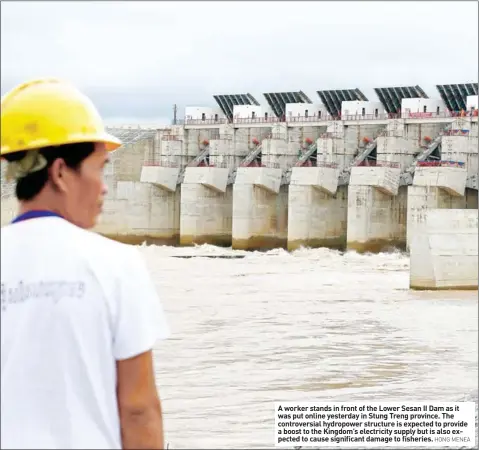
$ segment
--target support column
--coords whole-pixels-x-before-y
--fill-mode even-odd
[[[106,199],[103,212],[94,230],[103,235],[121,242],[137,245],[144,243],[159,245],[177,245],[179,236],[180,189],[176,184],[172,190],[161,188],[152,183],[144,183],[136,181],[117,181],[116,195]]]
[[[410,288],[428,290],[444,290],[451,289],[478,290],[478,211],[471,209],[429,209],[425,214],[425,226],[418,230],[411,239],[410,260]]]
[[[353,167],[351,171],[350,183],[348,191],[347,245],[348,249],[360,252],[379,252],[394,248],[405,249],[406,241],[407,190],[405,186],[399,187],[400,169],[389,167]]]
[[[293,167],[289,188],[288,223],[288,250],[292,251],[302,246],[315,248],[324,247],[335,249],[344,249],[346,245],[347,223],[347,186],[338,186],[339,170],[334,168],[322,167]]]
[[[205,167],[187,167],[185,173],[184,181],[181,187],[180,245],[208,244],[226,247],[231,246],[232,238],[232,187],[227,185],[229,169],[225,168]]]
[[[422,233],[426,226],[427,211],[431,209],[463,209],[467,208],[466,195],[465,197],[466,189],[467,169],[458,167],[417,167],[414,176],[413,185],[408,187],[407,228],[407,247],[409,250],[412,237],[418,233]]]
[[[246,168],[240,167],[237,172],[236,179],[233,189],[233,234],[232,245],[234,249],[253,250],[263,250],[275,248],[287,248],[288,189],[286,185],[281,186],[282,169],[260,168]]]

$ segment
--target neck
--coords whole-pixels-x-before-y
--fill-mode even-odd
[[[24,214],[32,211],[36,211],[40,210],[53,212],[58,214],[64,217],[65,215],[63,210],[57,202],[53,203],[48,201],[35,199],[30,201],[24,201],[20,202],[19,209],[19,214]]]

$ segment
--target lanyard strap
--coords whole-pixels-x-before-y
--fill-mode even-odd
[[[12,224],[31,219],[45,217],[56,217],[63,218],[61,215],[52,211],[42,210],[32,210],[18,216],[11,222]]]

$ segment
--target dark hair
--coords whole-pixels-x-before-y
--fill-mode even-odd
[[[62,158],[67,166],[72,169],[77,170],[84,159],[85,159],[95,151],[95,143],[76,143],[59,146],[41,148],[40,153],[47,159],[47,166],[41,170],[37,171],[17,180],[16,189],[16,196],[19,201],[27,201],[32,199],[38,195],[48,181],[48,170],[56,159]],[[21,160],[26,154],[26,150],[5,155],[4,158],[10,162]]]

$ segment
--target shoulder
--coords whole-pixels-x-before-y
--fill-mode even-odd
[[[122,277],[122,284],[126,284],[136,286],[144,282],[145,278],[149,278],[149,271],[145,260],[139,247],[135,245],[131,245],[112,240],[97,233],[89,230],[77,229],[78,239],[71,239],[76,243],[77,251],[82,252],[85,258],[95,265],[103,273],[107,273],[111,276],[119,273]],[[102,265],[101,270],[98,265]]]
[[[76,252],[81,253],[83,257],[95,271],[108,279],[114,280],[121,285],[127,285],[138,286],[149,274],[146,264],[138,247],[118,242],[105,237],[95,232],[81,229],[76,230],[77,237],[71,240],[75,243],[75,247]]]
[[[102,285],[105,291],[113,295],[115,290],[119,289],[121,285],[128,284],[136,285],[137,281],[131,275],[148,272],[138,247],[122,243],[105,237],[92,230],[83,229],[66,221],[58,221],[53,229],[48,229],[48,234],[57,241],[55,252],[57,258],[61,258],[61,253],[69,263],[77,266],[79,270],[85,270]],[[43,249],[46,245],[40,244]],[[43,228],[47,227],[45,222]]]
[[[117,261],[122,263],[122,265],[129,261],[131,257],[135,259],[138,252],[137,247],[112,240],[93,231],[80,228],[70,224],[69,225],[73,234],[71,242],[76,244],[79,251],[83,251],[91,255],[101,255],[103,259],[107,259],[113,263],[117,260]]]
[[[64,261],[66,267],[86,270],[103,285],[110,285],[110,292],[116,285],[126,283],[137,284],[130,274],[148,272],[138,247],[121,243],[102,236],[96,232],[83,229],[66,221],[55,218],[42,218],[42,219],[27,221],[1,227],[2,247],[2,258],[12,258],[19,252],[32,257],[36,255],[47,253],[51,258],[60,262]]]

